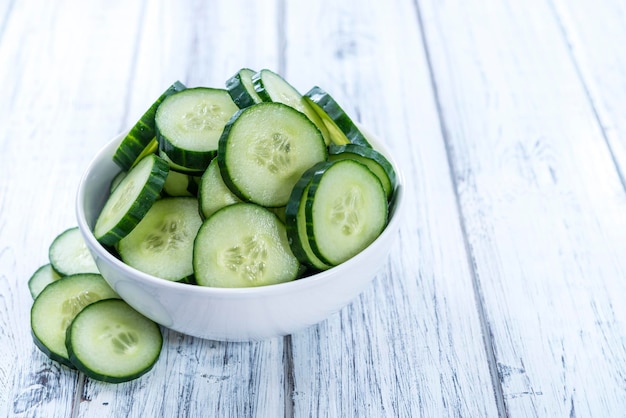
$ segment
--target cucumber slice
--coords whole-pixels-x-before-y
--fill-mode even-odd
[[[239,108],[233,101],[226,90],[203,87],[196,87],[187,89],[167,97],[157,110],[156,117],[157,137],[160,149],[175,163],[190,170],[204,170],[208,165],[217,152],[218,142],[224,126]]]
[[[240,70],[232,77],[226,81],[226,88],[234,102],[240,108],[244,108],[263,101],[254,88],[252,77],[256,72],[248,68],[244,68]]]
[[[121,299],[105,299],[94,303],[86,307],[75,317],[67,331],[65,342],[70,359],[76,368],[92,379],[113,383],[121,383],[140,377],[152,369],[160,354],[163,342],[161,331],[157,324],[140,314]]]
[[[271,212],[265,208],[251,203],[237,203],[218,210],[202,224],[195,241],[193,262],[196,281],[198,285],[216,287],[251,287],[268,285],[291,281],[297,278],[300,264],[290,249],[284,224]]]
[[[386,225],[388,216],[387,198],[381,183],[377,176],[365,165],[350,159],[321,163],[310,182],[305,210],[307,234],[311,249],[322,261],[330,265],[337,265],[349,259],[364,249],[378,237]]]
[[[142,159],[138,164],[131,169],[115,190],[109,197],[96,221],[94,229],[94,234],[97,240],[104,245],[114,245],[134,228],[160,195],[170,167],[165,161],[154,154],[150,154]]]
[[[324,263],[313,251],[309,243],[306,225],[306,217],[305,210],[308,192],[311,180],[317,169],[318,164],[305,172],[294,187],[285,210],[285,223],[291,250],[301,263],[316,270],[327,270],[333,266]]]
[[[316,126],[322,134],[326,145],[330,145],[330,134],[327,127],[317,113],[304,99],[300,92],[278,74],[268,69],[263,69],[252,76],[253,85],[260,98],[266,102],[276,102],[285,104],[305,114]]]
[[[218,162],[224,182],[241,200],[253,202],[267,207],[277,207],[286,205],[293,187],[304,171],[316,163],[327,159],[327,148],[319,131],[305,115],[284,104],[271,102],[263,102],[241,110],[227,123],[219,143]]]
[[[304,99],[317,113],[326,125],[330,133],[331,142],[337,145],[342,145],[352,143],[372,148],[365,136],[338,103],[334,100],[332,96],[319,87],[315,86],[304,95]]]
[[[177,172],[173,170],[170,170],[166,178],[163,188],[163,192],[166,196],[175,197],[191,197],[195,195],[190,191],[191,176],[187,174]]]
[[[136,269],[163,279],[173,281],[182,280],[193,274],[192,258],[193,254],[193,242],[202,222],[199,212],[198,201],[195,197],[175,197],[161,199],[155,202],[136,227],[125,237],[118,242],[117,249],[124,263]]]
[[[378,177],[382,184],[388,200],[390,200],[397,183],[396,173],[391,164],[384,155],[370,147],[353,144],[348,144],[340,146],[332,145],[329,148],[329,155],[328,159],[331,161],[349,158],[364,164]]]
[[[205,219],[221,208],[241,201],[226,185],[223,180],[220,171],[217,159],[214,159],[209,165],[202,177],[198,193],[201,213]]]
[[[48,253],[50,263],[52,267],[59,275],[64,276],[81,273],[92,273],[99,274],[99,271],[91,254],[77,226],[66,230],[57,236],[50,245]]]
[[[47,285],[63,277],[57,273],[52,267],[49,263],[39,267],[33,274],[29,280],[28,283],[29,290],[33,299],[35,299]]]
[[[189,175],[194,176],[200,176],[204,173],[205,169],[191,169],[177,164],[170,159],[166,153],[159,149],[158,153],[159,157],[166,161],[168,163],[170,170]]]
[[[110,184],[109,193],[112,193],[117,187],[120,183],[123,178],[127,175],[127,171],[121,171],[116,175],[115,175]]]
[[[34,341],[37,347],[50,358],[73,368],[65,343],[66,330],[76,315],[86,306],[101,299],[118,297],[100,274],[78,274],[64,277],[46,286],[36,298],[31,309],[31,328]]]
[[[124,138],[113,155],[113,159],[123,170],[127,171],[138,161],[145,155],[146,149],[150,149],[151,145],[156,133],[155,128],[155,115],[158,107],[163,100],[168,96],[174,93],[185,89],[184,85],[177,80],[166,90],[161,95],[142,116],[130,130]]]

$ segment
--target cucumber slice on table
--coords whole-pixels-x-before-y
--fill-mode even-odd
[[[151,148],[156,134],[155,127],[155,115],[158,107],[166,97],[178,91],[184,90],[185,86],[177,80],[164,92],[160,96],[142,116],[130,130],[124,138],[116,150],[113,156],[113,160],[124,170],[128,170],[145,155],[144,153]]]
[[[168,163],[153,153],[144,158],[129,171],[109,197],[96,221],[94,229],[94,235],[98,241],[104,245],[112,246],[129,233],[139,222],[159,196],[165,182],[169,169]]]
[[[320,163],[311,179],[307,195],[305,210],[307,235],[312,250],[321,261],[330,265],[337,265],[349,259],[364,249],[379,236],[386,225],[388,216],[387,198],[381,183],[377,176],[365,165],[350,159]]]
[[[148,372],[154,366],[161,352],[163,340],[159,326],[155,323],[137,312],[121,299],[105,299],[94,303],[86,307],[75,317],[67,331],[65,341],[71,362],[81,371],[93,379],[113,383],[125,382],[139,377]]]
[[[289,106],[280,103],[264,102],[240,110],[225,127],[219,143],[218,162],[224,183],[242,200],[252,202],[269,207],[278,207],[286,205],[292,189],[304,171],[316,163],[327,159],[327,148],[319,131],[305,115]]]
[[[332,145],[329,148],[329,160],[332,161],[342,159],[353,159],[366,165],[378,177],[382,184],[388,199],[391,199],[392,195],[397,183],[396,173],[391,164],[384,155],[370,147],[353,144],[340,145],[342,146]]]
[[[338,103],[334,100],[332,96],[319,87],[315,86],[304,95],[304,99],[317,113],[326,125],[330,134],[331,142],[335,144],[340,145],[351,143],[357,144],[371,148],[371,144],[368,141],[365,136]]]
[[[128,265],[141,271],[166,280],[175,281],[185,280],[193,274],[192,260],[194,239],[202,222],[198,205],[198,200],[194,197],[173,197],[161,199],[155,202],[136,227],[125,237],[118,242],[117,249],[123,261]]]
[[[66,330],[76,315],[87,305],[101,299],[119,297],[99,274],[77,274],[64,277],[46,286],[36,298],[31,309],[31,329],[35,344],[50,358],[73,368],[65,343]]]
[[[299,91],[278,74],[268,69],[263,69],[252,76],[253,85],[260,98],[266,102],[276,102],[285,104],[305,114],[316,126],[321,132],[326,144],[330,145],[330,134],[326,126],[315,110],[305,100]]]
[[[196,281],[198,285],[217,287],[253,287],[281,283],[296,279],[300,271],[300,265],[297,259],[291,252],[287,238],[285,226],[275,215],[267,209],[251,203],[237,203],[218,210],[202,224],[195,241],[193,261]]]
[[[225,125],[233,115],[239,109],[226,90],[206,87],[196,87],[187,89],[167,97],[159,107],[155,117],[159,147],[174,163],[190,170],[204,170],[208,165],[217,152],[219,138]]]
[[[248,68],[244,68],[240,70],[232,77],[226,81],[226,88],[234,102],[240,108],[244,108],[263,101],[254,88],[252,77],[256,72]]]
[[[49,284],[63,277],[56,272],[49,263],[38,268],[29,279],[28,284],[29,290],[34,300],[44,288]]]
[[[50,263],[52,267],[59,275],[63,276],[80,273],[100,273],[92,256],[87,247],[78,227],[73,227],[66,230],[57,236],[50,245],[48,254]]]

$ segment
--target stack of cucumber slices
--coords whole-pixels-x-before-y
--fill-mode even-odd
[[[126,382],[141,376],[151,370],[160,355],[163,340],[160,328],[157,324],[141,315],[119,297],[100,274],[78,228],[74,227],[59,234],[49,247],[49,263],[37,269],[28,282],[29,289],[34,300],[31,310],[31,332],[36,346],[51,359],[71,368],[81,371],[93,379],[114,383]]]
[[[177,80],[160,96],[122,140],[112,158],[122,169],[111,184],[111,193],[95,223],[94,232],[96,239],[129,266],[162,279],[214,287],[252,287],[288,282],[343,263],[371,244],[385,228],[388,220],[388,208],[396,186],[396,175],[390,162],[373,147],[359,128],[330,95],[316,85],[303,96],[279,74],[267,69],[259,71],[243,68],[225,82],[225,88],[203,87],[187,88]]]

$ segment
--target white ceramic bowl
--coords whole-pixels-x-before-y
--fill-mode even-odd
[[[78,225],[103,277],[124,300],[138,311],[165,327],[196,337],[227,341],[249,341],[290,334],[322,321],[345,306],[363,291],[386,262],[393,241],[397,239],[403,203],[403,177],[398,167],[380,142],[373,138],[372,143],[377,150],[388,157],[398,174],[398,186],[388,225],[381,235],[366,249],[351,259],[329,270],[291,282],[255,288],[211,288],[166,281],[144,273],[124,264],[98,243],[92,232],[95,221],[107,197],[111,180],[120,170],[111,158],[124,135],[119,135],[108,143],[92,160],[83,176],[77,193],[76,210]]]

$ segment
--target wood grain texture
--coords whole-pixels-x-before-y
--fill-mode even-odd
[[[626,67],[626,56],[615,49],[615,45],[621,44],[626,37],[626,5],[622,2],[603,2],[599,4],[584,0],[567,2],[557,0],[552,2],[553,9],[568,44],[569,50],[597,118],[602,127],[602,131],[606,139],[621,176],[622,183],[626,186],[626,123],[626,79],[623,74]]]
[[[115,12],[115,4],[101,10],[81,7],[80,2],[75,5],[15,2],[0,39],[0,82],[3,87],[3,97],[0,101],[0,164],[4,173],[0,186],[0,331],[2,335],[0,352],[0,416],[71,416],[75,393],[81,382],[80,375],[48,360],[32,343],[29,324],[29,311],[32,303],[26,283],[36,268],[47,262],[47,249],[53,237],[74,223],[74,206],[75,190],[87,160],[102,145],[97,140],[108,137],[107,125],[122,115],[114,105],[115,95],[123,92],[123,88],[115,89],[116,78],[125,79],[128,69],[121,65],[104,74],[94,64],[91,45],[104,43],[100,33],[88,29],[85,25],[89,22],[111,23],[106,10]],[[120,46],[116,53],[121,62],[126,62],[131,50]],[[112,58],[105,49],[101,58],[105,60]],[[126,25],[116,33],[123,37]],[[132,16],[132,9],[126,10]]]
[[[555,16],[547,2],[537,1],[522,4],[494,1],[488,3],[420,1],[447,137],[448,146],[463,215],[463,220],[493,339],[508,416],[621,416],[625,410],[624,379],[626,354],[623,297],[626,287],[626,262],[620,254],[626,243],[625,195],[610,152]]]
[[[319,2],[304,9],[287,4],[286,12],[286,76],[306,92],[307,83],[317,83],[335,97],[346,111],[378,134],[395,152],[406,179],[407,210],[397,246],[393,248],[389,261],[370,289],[348,307],[319,326],[292,336],[294,371],[294,416],[392,416],[397,417],[436,416],[496,416],[497,410],[473,292],[470,272],[434,100],[420,35],[416,10],[409,1],[373,2]],[[314,37],[297,36],[303,31],[318,34]],[[386,28],[375,32],[374,27]]]

